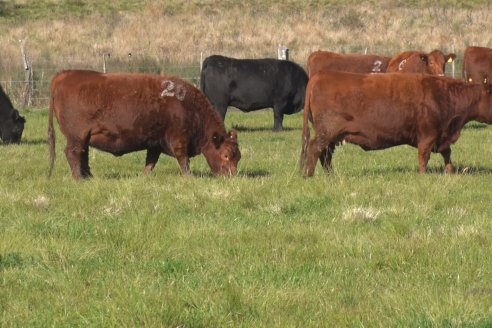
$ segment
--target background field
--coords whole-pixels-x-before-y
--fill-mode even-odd
[[[247,327],[492,327],[492,162],[491,127],[470,122],[453,148],[453,158],[459,173],[445,176],[441,156],[432,155],[429,175],[418,175],[417,150],[407,146],[376,152],[364,152],[351,144],[339,148],[334,156],[334,174],[326,176],[319,166],[313,179],[302,179],[297,167],[301,141],[302,114],[285,117],[286,132],[272,133],[273,113],[269,110],[248,114],[232,111],[226,119],[226,127],[238,129],[242,155],[237,178],[213,178],[202,155],[191,160],[192,177],[183,177],[174,158],[162,156],[152,176],[143,176],[145,153],[134,153],[118,158],[92,149],[90,160],[95,179],[78,183],[72,181],[63,150],[66,142],[58,130],[57,161],[53,178],[48,179],[47,114],[45,105],[20,109],[28,121],[21,145],[0,147],[0,327],[86,326]],[[341,51],[370,51],[384,54],[412,48],[447,50],[455,44],[457,54],[468,44],[488,45],[492,36],[489,4],[479,1],[463,3],[412,1],[353,2],[329,1],[255,1],[239,3],[226,1],[14,1],[0,1],[0,81],[23,77],[18,40],[24,38],[39,82],[60,68],[85,67],[101,68],[101,53],[111,51],[109,69],[158,72],[176,68],[175,74],[185,77],[198,66],[197,54],[223,53],[240,57],[274,56],[278,42],[289,45],[292,59],[302,64],[310,51],[319,48]]]
[[[243,58],[276,57],[278,44],[286,45],[290,50],[290,58],[303,66],[309,54],[314,50],[323,49],[341,52],[374,53],[391,56],[402,51],[420,49],[426,51],[437,49],[458,54],[455,76],[461,77],[461,60],[464,49],[469,45],[492,46],[492,26],[491,3],[485,0],[465,1],[356,1],[328,0],[306,1],[295,0],[283,1],[264,0],[242,1],[216,0],[194,1],[168,0],[108,1],[40,0],[35,1],[11,0],[0,2],[0,82],[18,104],[25,73],[20,54],[19,40],[23,40],[34,71],[34,106],[46,106],[49,82],[54,73],[62,69],[79,68],[103,69],[103,54],[112,54],[107,61],[107,71],[141,71],[176,74],[197,82],[201,58],[217,53]]]

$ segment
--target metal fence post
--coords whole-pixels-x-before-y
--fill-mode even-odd
[[[29,60],[26,53],[24,45],[25,41],[23,38],[19,42],[21,51],[21,55],[25,72],[24,87],[23,86],[22,97],[20,107],[23,108],[32,104],[32,97],[34,88],[33,85],[33,72],[32,65]]]

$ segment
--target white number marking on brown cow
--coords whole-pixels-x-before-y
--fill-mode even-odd
[[[381,72],[381,69],[382,61],[378,60],[376,60],[373,64],[372,72]]]
[[[402,60],[399,64],[398,69],[400,71],[401,71],[405,65],[407,61],[407,59]]]
[[[183,101],[185,97],[186,93],[186,90],[184,86],[180,84],[176,85],[174,81],[169,80],[166,80],[162,81],[161,85],[164,89],[161,94],[161,98],[166,96],[171,97],[176,97],[178,100]]]

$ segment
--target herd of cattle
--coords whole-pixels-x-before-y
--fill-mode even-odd
[[[406,51],[391,58],[377,55],[342,54],[325,51],[315,51],[308,57],[307,72],[294,62],[272,59],[236,59],[215,55],[205,58],[201,75],[201,90],[177,77],[147,74],[107,73],[79,70],[62,71],[53,78],[51,85],[48,137],[50,153],[50,176],[55,158],[54,115],[67,141],[65,152],[74,179],[92,177],[89,162],[89,146],[120,156],[133,151],[147,150],[145,172],[150,174],[161,153],[175,157],[184,173],[190,173],[189,158],[203,153],[214,175],[235,175],[241,155],[235,130],[226,131],[224,121],[228,106],[233,106],[245,112],[273,107],[275,132],[282,130],[283,115],[297,113],[304,108],[304,120],[302,136],[301,168],[305,176],[312,176],[318,159],[325,170],[330,170],[332,157],[336,146],[343,141],[358,145],[365,150],[375,150],[405,144],[418,148],[419,172],[425,173],[431,152],[438,152],[444,157],[446,172],[453,172],[450,145],[456,142],[464,125],[471,120],[492,124],[492,84],[487,80],[492,74],[492,49],[481,47],[467,47],[463,57],[462,81],[444,76],[446,63],[455,60],[456,54],[445,54],[438,50],[430,52]],[[0,87],[0,137],[4,143],[20,143],[25,121],[14,106]],[[310,137],[310,121],[315,131],[314,139]]]

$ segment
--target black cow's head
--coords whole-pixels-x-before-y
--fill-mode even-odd
[[[25,119],[24,117],[20,116],[19,112],[14,108],[10,113],[6,113],[0,114],[0,137],[4,143],[8,144],[11,143],[19,143],[24,129]]]

